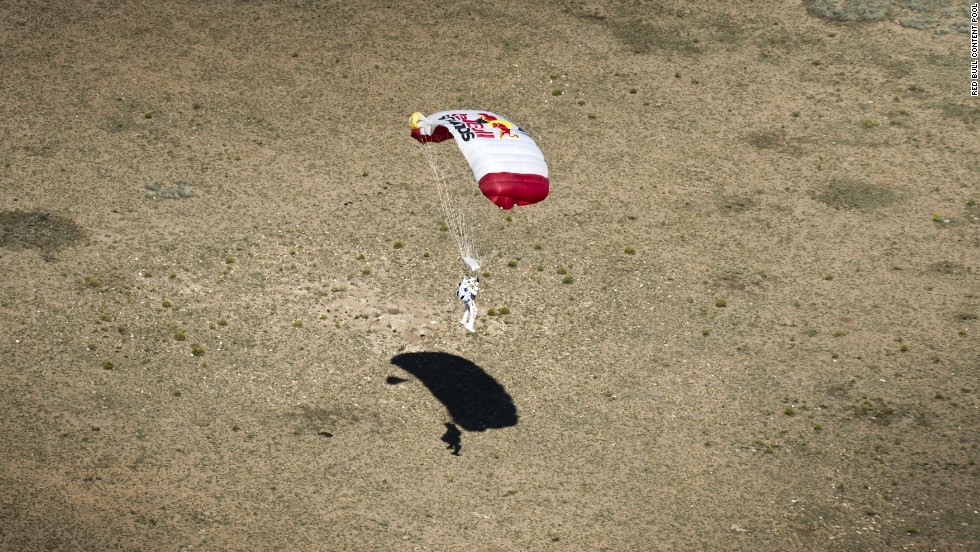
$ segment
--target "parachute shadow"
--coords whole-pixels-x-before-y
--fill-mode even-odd
[[[481,431],[517,425],[518,416],[512,398],[498,382],[477,365],[466,359],[452,354],[432,352],[398,354],[390,362],[419,379],[446,408],[453,422],[468,431]]]

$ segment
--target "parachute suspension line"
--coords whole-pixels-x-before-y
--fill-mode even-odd
[[[472,230],[467,227],[465,213],[458,191],[444,172],[445,165],[439,158],[438,145],[433,143],[419,143],[424,157],[434,175],[438,194],[446,225],[456,244],[460,256],[468,266],[472,267],[466,259],[471,259],[479,265],[480,261],[473,239]]]

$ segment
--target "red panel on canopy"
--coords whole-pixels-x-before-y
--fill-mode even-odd
[[[435,128],[430,136],[422,135],[419,129],[411,129],[411,136],[421,143],[434,142],[438,143],[448,139],[453,138],[453,136],[447,128],[443,126],[437,126]]]
[[[549,190],[549,182],[547,178],[536,174],[524,174],[504,172],[486,174],[479,182],[480,191],[491,201],[503,209],[510,209],[516,205],[522,206],[532,204],[541,201],[547,197]]]

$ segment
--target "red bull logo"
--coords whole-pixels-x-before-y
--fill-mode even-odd
[[[495,138],[492,128],[499,130],[498,138],[520,138],[518,132],[524,133],[521,129],[510,122],[486,113],[479,113],[476,119],[470,119],[468,113],[454,113],[440,116],[438,121],[452,125],[461,140],[465,142],[475,138]]]
[[[479,113],[479,117],[476,122],[482,123],[491,127],[499,130],[499,138],[509,137],[510,138],[519,138],[519,136],[511,131],[516,127],[510,122],[485,113]]]

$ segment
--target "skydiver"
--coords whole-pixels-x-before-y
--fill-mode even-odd
[[[457,291],[457,296],[465,305],[465,311],[460,323],[470,332],[475,332],[474,326],[477,310],[475,299],[479,289],[479,277],[466,275],[462,280]]]

